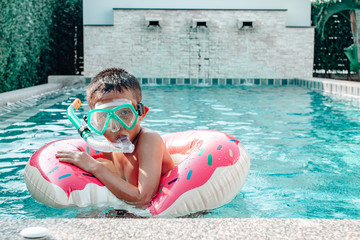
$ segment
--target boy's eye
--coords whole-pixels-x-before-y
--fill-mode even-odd
[[[124,117],[130,115],[132,113],[130,109],[126,108],[127,109],[120,109],[115,112],[115,114],[119,116],[120,117]]]
[[[130,111],[128,110],[124,110],[120,113],[123,115],[126,115],[130,113]]]

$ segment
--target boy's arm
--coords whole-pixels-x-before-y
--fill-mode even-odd
[[[118,198],[127,202],[139,205],[145,205],[149,203],[156,194],[160,180],[161,172],[162,160],[165,149],[165,146],[160,136],[156,133],[148,133],[139,137],[138,152],[139,169],[138,182],[138,186],[132,185],[113,173],[101,163],[95,160],[85,152],[60,152],[56,155],[60,161],[72,163],[86,171],[90,172],[96,177]]]
[[[149,203],[156,194],[158,189],[161,174],[162,160],[165,148],[162,138],[156,133],[147,133],[139,137],[138,148],[139,173],[138,178],[138,186],[135,186],[127,182],[121,178],[113,174],[109,174],[109,170],[100,165],[92,172],[115,196],[127,202],[139,205],[145,205]]]
[[[160,135],[154,132],[152,133],[144,134],[141,139],[142,143],[139,149],[138,154],[139,167],[138,184],[139,197],[142,203],[146,204],[150,202],[157,193],[159,186],[161,175],[162,167],[162,163],[166,149],[166,147]]]

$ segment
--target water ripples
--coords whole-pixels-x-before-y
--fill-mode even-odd
[[[251,156],[251,171],[246,183],[240,194],[230,203],[209,213],[204,217],[266,217],[339,218],[360,218],[360,208],[357,189],[360,184],[359,170],[360,134],[360,108],[343,101],[335,101],[331,98],[309,90],[297,87],[264,87],[254,86],[230,87],[160,86],[144,86],[143,91],[143,103],[151,109],[141,124],[162,134],[172,132],[196,129],[211,129],[224,131],[236,137],[244,144]],[[34,152],[48,142],[63,138],[77,138],[78,134],[66,117],[66,109],[76,96],[84,102],[77,115],[81,116],[89,110],[84,95],[84,86],[63,90],[50,96],[42,96],[21,108],[21,106],[7,107],[0,117],[0,183],[0,218],[15,218],[75,217],[80,213],[89,210],[60,209],[52,209],[35,202],[27,192],[23,177],[24,166]]]

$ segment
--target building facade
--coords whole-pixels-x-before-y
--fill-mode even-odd
[[[143,8],[142,1],[138,1],[138,5],[131,7],[127,7],[113,1],[108,0],[107,10],[94,7],[94,0],[84,0],[84,76],[92,77],[105,68],[114,67],[123,67],[139,78],[198,79],[203,79],[292,78],[312,77],[314,44],[314,28],[310,27],[310,18],[306,15],[289,17],[290,6],[286,6],[286,1],[277,0],[279,4],[264,10],[260,6],[241,6],[217,7],[198,9],[186,7],[192,5],[165,6],[161,8]],[[298,2],[293,8],[301,6],[310,13],[310,1],[294,0],[293,3]]]

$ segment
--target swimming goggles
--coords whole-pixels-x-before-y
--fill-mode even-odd
[[[137,105],[138,109],[139,110],[135,110],[130,100],[124,99],[117,99],[111,102],[105,103],[98,102],[95,106],[95,109],[89,111],[87,118],[87,122],[89,127],[95,132],[101,135],[104,134],[107,129],[111,130],[112,132],[116,132],[120,130],[122,125],[126,130],[131,130],[135,127],[139,115],[141,116],[143,112],[144,107],[141,103]]]

